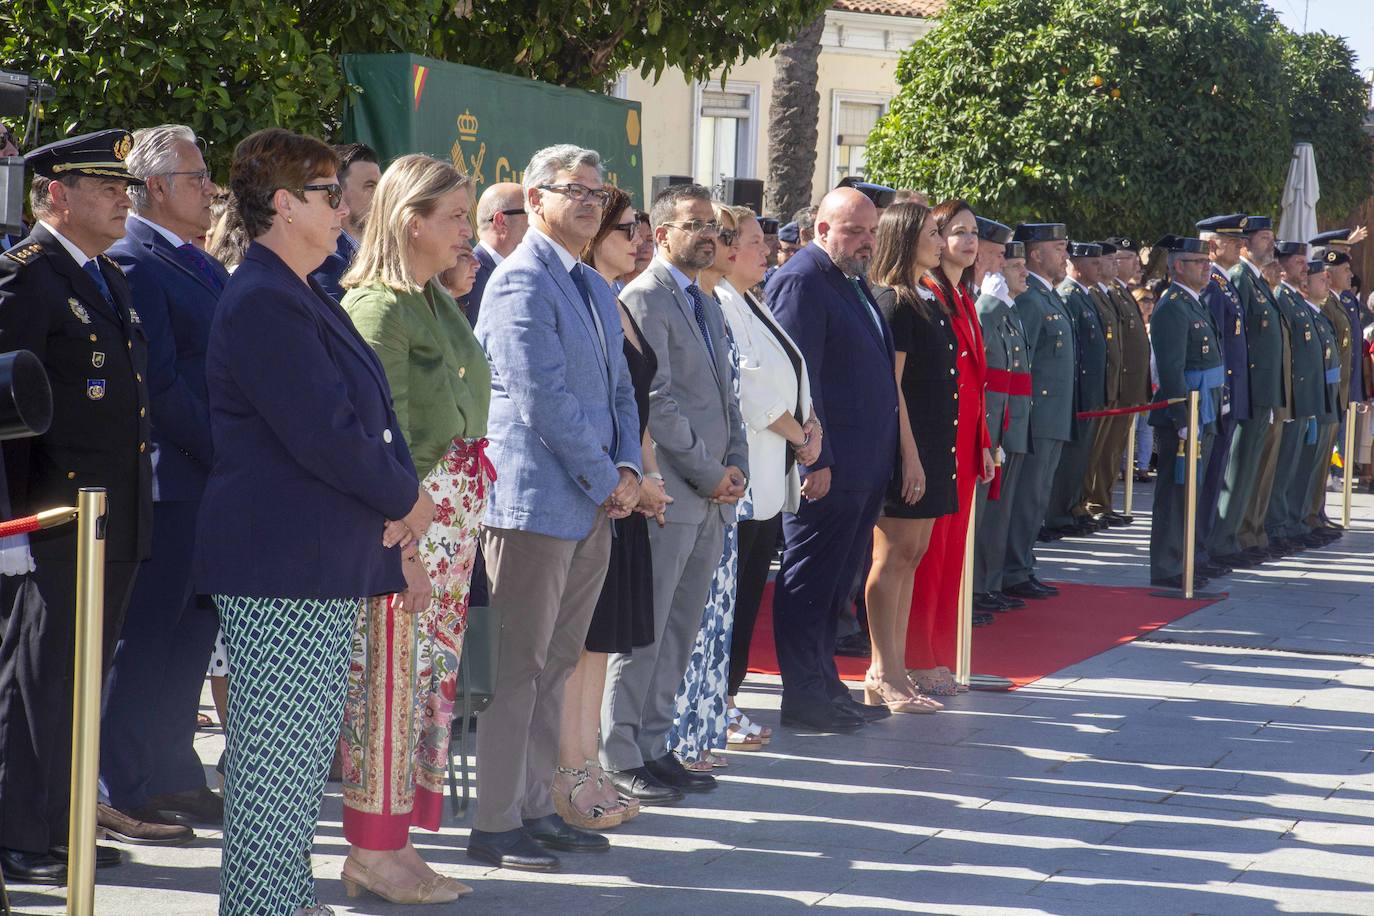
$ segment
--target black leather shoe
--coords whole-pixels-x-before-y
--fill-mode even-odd
[[[1183,575],[1177,575],[1169,577],[1152,578],[1151,581],[1152,586],[1183,590]],[[1199,575],[1194,575],[1194,591],[1203,588],[1209,580]]]
[[[834,654],[838,656],[849,657],[867,658],[871,656],[871,643],[868,636],[860,631],[837,639]]]
[[[560,859],[549,853],[522,828],[498,832],[490,832],[472,829],[465,852],[468,857],[493,866],[530,871],[557,871],[560,866]]]
[[[830,704],[800,707],[795,709],[783,708],[781,715],[781,724],[790,727],[799,727],[828,732],[852,732],[861,728],[866,724],[865,720],[847,709],[839,709]]]
[[[1050,596],[1042,590],[1037,588],[1028,580],[1028,581],[1009,586],[1004,586],[1002,593],[1007,596],[1019,599],[1042,600]]]
[[[1196,574],[1209,578],[1219,578],[1230,575],[1233,571],[1230,567],[1211,561],[1198,564]]]
[[[1057,596],[1060,592],[1057,587],[1047,584],[1038,579],[1033,573],[1028,580],[1032,585],[1051,596]]]
[[[1114,512],[1104,513],[1102,517],[1110,527],[1122,527],[1130,525],[1133,519],[1127,516]]]
[[[0,869],[6,882],[10,883],[63,885],[67,883],[67,865],[46,853],[35,853],[4,848],[0,852]]]
[[[1062,538],[1062,535],[1058,534],[1046,527],[1042,527],[1037,534],[1036,540],[1040,542],[1053,542]]]
[[[698,773],[685,769],[677,759],[669,753],[663,757],[645,762],[645,768],[649,774],[662,783],[685,792],[696,792],[709,791],[717,787],[716,779],[708,773]]]
[[[576,828],[566,823],[558,814],[554,813],[537,819],[523,821],[525,832],[539,845],[549,849],[567,852],[604,852],[609,850],[610,846],[609,840],[601,834]]]
[[[972,626],[977,627],[987,626],[993,623],[995,619],[994,614],[987,612],[975,612],[972,616]]]
[[[994,593],[979,593],[974,596],[973,606],[976,611],[984,611],[988,612],[1005,610],[1006,606],[997,597]]]
[[[847,693],[842,697],[836,698],[833,702],[835,706],[841,710],[850,712],[859,717],[865,722],[873,722],[890,717],[893,712],[885,705],[870,705],[857,701]]]
[[[651,775],[647,769],[643,766],[623,771],[606,771],[608,778],[619,794],[637,799],[645,806],[675,804],[683,799],[683,793],[678,789],[665,784]]]
[[[1273,559],[1268,550],[1257,547],[1252,547],[1244,550],[1238,555],[1246,557],[1252,564],[1257,566]]]
[[[97,868],[108,868],[120,866],[123,861],[123,855],[121,851],[113,847],[97,845],[95,852],[95,863]],[[68,846],[54,846],[48,851],[51,857],[65,864],[68,860]]]
[[[1009,610],[1018,609],[1026,607],[1026,602],[1022,599],[1013,597],[1004,593],[995,592],[991,594],[1001,603],[1003,610]]]
[[[1211,562],[1233,569],[1247,569],[1259,564],[1249,554],[1243,553],[1214,555]]]
[[[170,820],[192,826],[218,827],[223,825],[224,817],[224,802],[222,797],[207,787],[202,787],[181,792],[164,794],[150,799],[147,806],[160,812]]]

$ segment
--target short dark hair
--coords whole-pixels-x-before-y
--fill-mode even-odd
[[[287,189],[304,200],[303,184],[325,173],[339,171],[339,159],[334,150],[320,140],[279,128],[267,128],[253,133],[237,145],[230,169],[230,186],[239,215],[250,238],[257,238],[268,231],[276,214],[272,199],[278,189]]]
[[[672,220],[676,213],[678,202],[685,200],[699,200],[711,202],[711,193],[709,189],[699,184],[681,184],[667,187],[654,198],[650,210],[650,225],[656,230],[661,224]]]
[[[815,223],[819,208],[816,206],[807,206],[798,210],[793,214],[792,221],[798,225],[799,232],[806,233],[814,232]]]
[[[352,165],[358,162],[363,162],[380,165],[380,160],[376,151],[366,144],[359,142],[334,145],[333,150],[339,159],[338,174],[340,182],[344,184],[348,172]]]

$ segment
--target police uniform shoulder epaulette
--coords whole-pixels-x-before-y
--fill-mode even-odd
[[[38,243],[34,243],[29,245],[12,249],[4,253],[4,256],[21,264],[26,264],[34,257],[42,252],[42,245]]]
[[[106,264],[122,274],[124,273],[124,270],[120,264],[106,254],[102,253],[100,257]]]

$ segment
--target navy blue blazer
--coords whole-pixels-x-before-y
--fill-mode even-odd
[[[194,567],[196,592],[265,598],[361,598],[403,590],[400,550],[381,546],[385,520],[403,518],[417,500],[419,482],[391,404],[392,398],[382,365],[342,310],[314,283],[307,285],[271,250],[254,242],[223,293],[211,331],[206,367],[214,457],[198,518]]]
[[[336,303],[341,301],[345,292],[340,281],[351,265],[358,247],[345,232],[340,232],[335,252],[327,257],[320,267],[310,275]]]
[[[471,325],[475,326],[479,317],[482,299],[488,282],[497,265],[491,253],[484,244],[479,244],[474,247],[474,254],[479,265],[473,285],[466,298],[466,304],[465,311]]]
[[[843,275],[823,249],[811,242],[779,268],[765,286],[765,301],[806,359],[813,403],[824,434],[819,458],[810,468],[833,468],[831,488],[865,491],[885,487],[890,480],[898,450],[898,404],[891,333],[876,309],[876,300],[864,280],[858,281],[871,305],[862,304],[852,282]]]
[[[216,259],[202,252],[219,282],[218,288],[185,259],[165,237],[141,220],[128,219],[125,236],[106,253],[122,266],[148,338],[147,383],[155,451],[153,460],[158,500],[191,501],[199,499],[210,470],[212,455],[209,412],[205,378],[205,356],[217,302],[230,275]]]

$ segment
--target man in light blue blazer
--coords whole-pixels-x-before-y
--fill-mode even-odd
[[[581,653],[608,566],[611,534],[607,519],[625,517],[637,505],[641,465],[637,410],[623,352],[621,322],[609,286],[576,258],[598,231],[606,199],[598,153],[564,144],[535,152],[522,181],[531,227],[521,245],[497,267],[488,284],[475,332],[492,366],[492,395],[488,426],[489,452],[499,478],[489,497],[483,540],[493,606],[502,614],[502,634],[493,700],[478,722],[477,771],[481,791],[466,854],[489,865],[531,870],[556,870],[559,859],[545,850],[600,851],[609,845],[603,836],[568,826],[554,811],[551,789],[557,754],[564,685]]]

